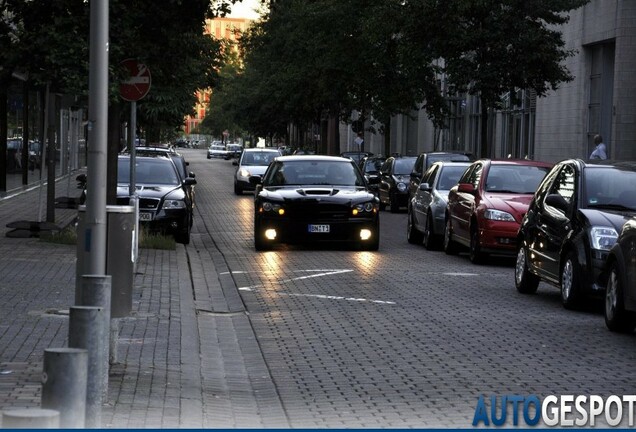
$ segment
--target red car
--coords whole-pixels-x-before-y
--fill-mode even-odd
[[[553,164],[526,160],[515,160],[511,159],[499,160],[482,159],[472,163],[466,170],[457,184],[449,192],[446,214],[446,223],[444,235],[444,249],[447,254],[456,254],[462,246],[468,247],[472,263],[481,263],[490,253],[514,255],[516,251],[516,239],[522,218],[527,211],[536,189]]]

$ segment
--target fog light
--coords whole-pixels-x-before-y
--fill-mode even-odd
[[[265,232],[265,237],[269,240],[275,240],[277,235],[276,230],[274,229],[267,229]]]
[[[504,244],[508,245],[509,244],[513,244],[515,239],[512,238],[502,237],[497,238],[497,239],[500,244]]]
[[[284,215],[285,211],[283,208],[281,208],[278,210],[278,214],[280,215]]]
[[[354,208],[352,211],[352,213],[355,217],[358,213],[358,210]]]
[[[372,234],[371,230],[367,229],[362,229],[360,232],[360,236],[361,240],[367,240],[371,238]]]

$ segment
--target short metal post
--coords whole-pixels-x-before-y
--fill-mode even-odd
[[[103,352],[100,357],[104,363],[101,376],[103,384],[102,387],[103,397],[106,401],[108,392],[108,381],[110,350],[111,343],[109,339],[113,335],[110,331],[111,319],[111,275],[82,275],[81,277],[79,305],[84,306],[96,306],[104,309],[102,316],[104,323],[102,336],[105,340],[101,346]],[[116,341],[114,345],[116,348]]]
[[[99,428],[101,423],[101,413],[104,393],[103,368],[109,363],[102,357],[107,354],[102,344],[108,343],[108,339],[104,337],[104,321],[103,316],[105,312],[102,307],[92,306],[71,306],[69,317],[69,348],[85,348],[88,353],[86,412],[86,428]]]
[[[85,428],[85,420],[87,385],[88,352],[84,349],[70,348],[49,348],[44,351],[41,404],[42,408],[58,410],[60,414],[60,428]]]
[[[60,414],[58,410],[35,408],[29,408],[27,409],[17,409],[5,411],[2,414],[2,429],[58,429],[60,426]]]

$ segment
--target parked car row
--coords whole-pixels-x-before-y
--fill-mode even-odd
[[[455,254],[465,248],[472,263],[481,263],[490,254],[516,256],[514,279],[517,290],[525,295],[535,293],[540,282],[546,282],[560,289],[562,306],[570,309],[578,307],[584,299],[604,298],[605,323],[611,331],[632,332],[636,326],[636,187],[636,162],[603,162],[595,163],[574,159],[553,164],[523,160],[497,160],[483,159],[472,162],[436,162],[419,178],[419,185],[409,203],[406,227],[407,241],[435,249],[443,232],[442,247],[447,254]]]
[[[223,144],[221,141],[213,141],[208,148],[207,153],[207,159],[216,158],[221,158],[227,160],[234,158],[238,158],[241,154],[244,148],[240,144],[234,143]]]

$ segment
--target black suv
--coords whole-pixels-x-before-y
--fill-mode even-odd
[[[621,228],[628,219],[636,214],[636,163],[603,161],[599,164],[574,159],[563,161],[554,166],[539,186],[523,220],[518,234],[515,273],[515,284],[520,293],[535,293],[540,280],[560,287],[562,304],[567,308],[574,308],[580,299],[587,295],[603,295],[607,279],[605,262],[609,252],[616,242]]]

